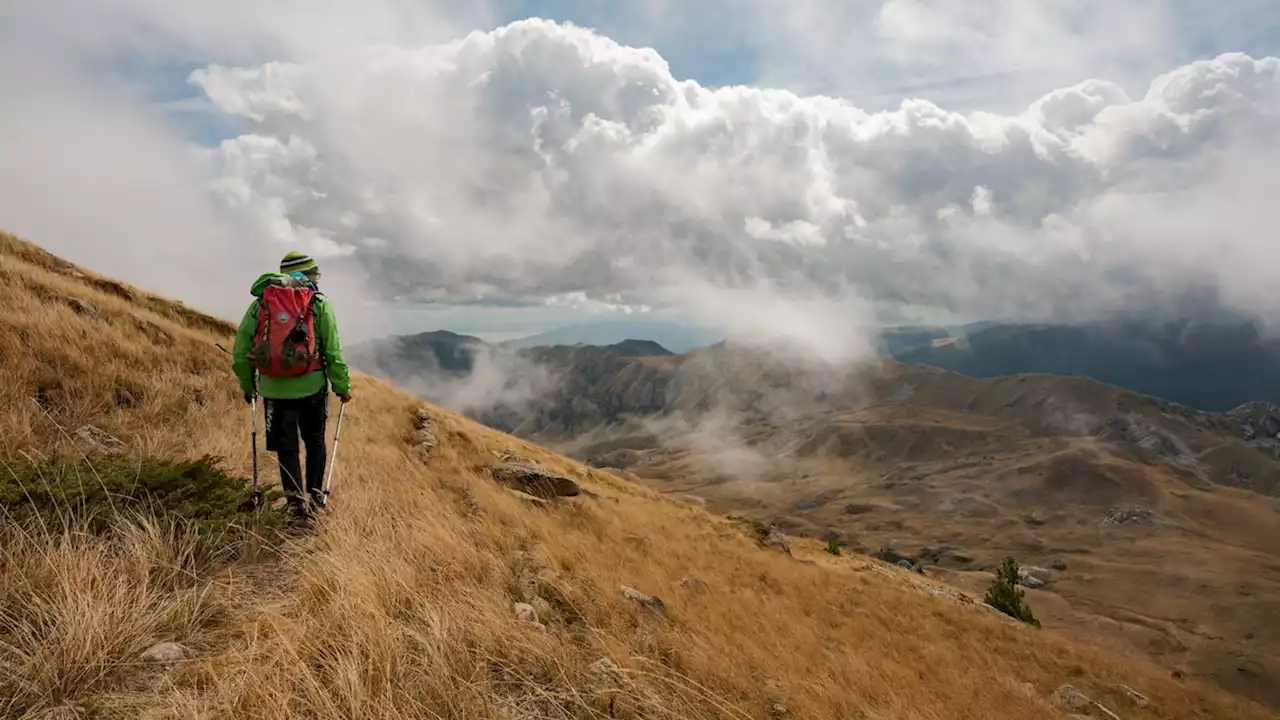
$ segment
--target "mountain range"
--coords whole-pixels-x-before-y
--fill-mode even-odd
[[[836,367],[725,343],[677,354],[653,342],[633,340],[609,346],[567,345],[512,349],[441,333],[426,333],[357,348],[353,362],[435,400],[485,397],[462,409],[478,421],[714,510],[917,568],[959,586],[977,589],[1008,554],[1030,567],[1029,595],[1048,623],[1113,647],[1150,656],[1175,672],[1203,676],[1245,696],[1280,705],[1280,435],[1280,407],[1262,400],[1238,403],[1225,412],[1204,410],[1075,374],[1020,372],[986,379],[887,358]],[[1227,354],[1224,342],[1269,353],[1270,347],[1248,332],[1187,327],[1180,334],[1155,326],[1145,333],[1101,327],[1071,353],[1028,355],[1114,371],[1102,358],[1114,356],[1148,386],[1180,388],[1174,379],[1209,372],[1208,358]],[[1078,337],[1079,329],[993,326],[974,331],[966,345],[985,349],[982,358],[1010,362],[1039,335]],[[1221,406],[1237,397],[1182,387]],[[1138,366],[1166,369],[1167,378],[1140,377]],[[927,341],[928,351],[945,353],[955,342]],[[501,368],[502,384],[473,370]],[[928,352],[919,345],[898,357],[923,357]],[[1245,378],[1268,377],[1268,365]],[[480,383],[490,392],[463,391]]]

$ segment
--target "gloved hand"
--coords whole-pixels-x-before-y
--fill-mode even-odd
[[[346,393],[337,393],[338,397],[343,404],[345,404],[350,401],[351,397],[351,393],[350,392]]]

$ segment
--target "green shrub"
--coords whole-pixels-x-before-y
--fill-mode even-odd
[[[115,522],[139,520],[150,517],[196,533],[201,548],[211,554],[239,550],[247,540],[275,542],[286,524],[286,512],[270,508],[271,501],[282,496],[279,491],[265,492],[263,505],[254,512],[241,512],[238,507],[252,495],[250,480],[228,474],[219,467],[220,458],[205,456],[195,460],[110,456],[91,459],[55,457],[16,466],[7,463],[0,477],[0,516],[24,524],[38,524],[47,529],[83,527],[94,533],[105,533]]]
[[[995,579],[984,596],[985,603],[1009,616],[1037,627],[1041,625],[1035,617],[1025,599],[1025,593],[1018,585],[1018,566],[1013,557],[1005,557]]]
[[[826,552],[835,556],[841,555],[840,544],[839,539],[835,537],[828,537]]]

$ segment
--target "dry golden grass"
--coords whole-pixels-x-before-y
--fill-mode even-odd
[[[357,375],[337,460],[332,512],[314,535],[288,543],[277,558],[190,574],[186,539],[157,525],[96,538],[57,528],[26,533],[0,519],[0,691],[0,710],[23,717],[342,718],[914,718],[943,720],[1062,717],[1044,698],[1067,681],[1128,718],[1269,718],[1268,713],[1201,684],[1177,680],[1143,660],[1106,653],[922,591],[919,579],[871,561],[824,556],[816,545],[796,542],[794,558],[758,547],[731,523],[434,408],[439,446],[425,458],[411,447],[413,411],[423,404],[383,383]],[[16,239],[0,236],[0,351],[0,458],[69,449],[69,432],[90,421],[126,442],[133,452],[179,456],[222,455],[237,472],[249,473],[247,412],[217,342],[229,347],[229,326],[173,310],[135,290],[79,273]],[[529,506],[482,475],[495,450],[512,452],[561,470],[598,494],[544,507]],[[191,648],[190,659],[167,667],[139,663],[139,652],[154,640],[173,640]],[[665,619],[618,594],[620,583],[656,594],[667,603]],[[511,603],[537,595],[541,625],[516,620]],[[1118,685],[1133,687],[1153,700],[1143,709],[1126,700]],[[91,302],[102,321],[75,312],[69,298]]]

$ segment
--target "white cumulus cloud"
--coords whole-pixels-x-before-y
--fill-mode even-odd
[[[895,307],[930,306],[970,316],[1082,316],[1176,296],[1188,284],[1246,284],[1265,281],[1254,263],[1227,262],[1222,247],[1258,259],[1277,259],[1267,233],[1278,217],[1267,201],[1270,184],[1257,163],[1280,128],[1280,60],[1229,54],[1169,70],[1136,99],[1103,79],[1053,91],[1017,114],[957,113],[918,99],[872,114],[841,100],[751,87],[708,88],[672,76],[663,58],[576,27],[532,19],[430,46],[369,48],[314,62],[241,68],[212,65],[191,76],[220,108],[255,123],[253,132],[223,143],[213,154],[237,202],[253,208],[264,235],[348,252],[377,271],[388,292],[498,293],[513,297],[595,299],[622,292],[642,303],[673,303],[691,315],[745,333],[756,323],[775,322],[792,334],[823,335],[785,312],[762,312],[733,294],[767,286],[770,299],[841,303],[890,315]],[[1267,313],[1280,309],[1263,293],[1230,293],[1249,310]]]

